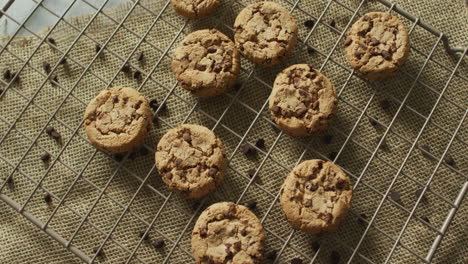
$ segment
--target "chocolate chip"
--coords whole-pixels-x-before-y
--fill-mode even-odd
[[[96,54],[99,53],[102,48],[100,44],[95,44],[95,52]]]
[[[105,254],[104,253],[102,249],[99,249],[99,247],[95,247],[94,249],[93,247],[93,252],[95,253],[97,257],[101,257]]]
[[[54,38],[50,37],[46,40],[51,44],[54,45],[56,45],[56,42]]]
[[[123,159],[125,155],[123,154],[125,153],[117,153],[113,155],[113,157],[116,161],[121,162]]]
[[[307,112],[307,108],[305,107],[301,107],[297,109],[296,109],[295,113],[297,116],[301,116],[305,114]]]
[[[290,263],[293,264],[302,264],[303,262],[303,260],[299,258],[292,258]]]
[[[161,239],[157,239],[159,240],[154,241],[153,245],[156,249],[160,249],[164,247],[165,243],[165,241]]]
[[[191,142],[192,140],[191,136],[189,132],[184,132],[182,137],[183,137],[184,140],[188,142]]]
[[[380,42],[380,41],[375,38],[371,38],[369,41],[370,45],[375,46],[381,43]]]
[[[58,83],[59,83],[57,75],[54,75],[52,78],[51,84],[54,86]]]
[[[51,70],[51,67],[49,63],[47,62],[43,62],[42,66],[44,70],[46,73],[47,74],[49,74]]]
[[[328,158],[332,161],[334,161],[338,153],[335,151],[331,152],[330,152],[328,156]]]
[[[258,203],[254,201],[250,201],[245,204],[245,205],[248,209],[253,210],[256,208],[257,204]]]
[[[373,117],[369,117],[368,119],[370,124],[372,124],[370,125],[375,128],[379,125],[378,124],[377,120],[372,118]]]
[[[401,197],[400,198],[400,193],[395,191],[392,191],[390,194],[390,198],[396,202],[399,202]]]
[[[326,134],[322,137],[323,143],[327,144],[331,144],[333,137],[332,135]]]
[[[251,169],[247,171],[249,172],[248,173],[249,177],[251,177],[251,179],[254,175],[256,171],[255,169]]]
[[[279,106],[275,105],[274,104],[271,108],[271,111],[275,114],[279,114],[281,112],[281,108]]]
[[[379,102],[379,106],[384,110],[386,110],[390,108],[391,104],[391,103],[388,99],[384,99]]]
[[[2,95],[4,91],[3,89],[0,89],[0,95]]]
[[[354,54],[355,57],[359,59],[361,59],[364,54],[362,51],[358,50],[356,50]]]
[[[308,28],[313,28],[313,27],[315,23],[313,20],[307,20],[304,22],[304,26]]]
[[[123,65],[121,69],[122,71],[123,72],[127,74],[129,74],[131,71],[131,69],[128,63],[127,63]]]
[[[345,40],[345,41],[344,43],[345,47],[350,45],[352,42],[352,38],[348,36]]]
[[[261,138],[257,140],[255,144],[256,147],[261,149],[265,148],[265,140],[262,138]]]
[[[159,106],[158,101],[155,99],[151,99],[149,103],[149,105],[153,111],[156,111]]]
[[[202,238],[205,238],[207,235],[207,230],[205,229],[201,229],[199,233]]]
[[[6,183],[10,186],[12,186],[14,184],[14,180],[13,176],[11,176],[6,179]]]
[[[133,78],[136,79],[140,79],[142,74],[141,73],[140,71],[136,70],[133,74]]]
[[[3,78],[6,80],[10,80],[13,76],[10,70],[8,69],[6,69],[3,73]]]
[[[40,157],[40,158],[43,162],[47,162],[50,161],[51,156],[50,155],[48,152],[44,152]]]
[[[222,66],[220,65],[215,65],[214,69],[212,70],[216,73],[217,73],[221,72],[222,68]]]
[[[218,50],[214,47],[210,47],[207,49],[207,53],[214,53]]]
[[[62,58],[59,62],[60,65],[63,65],[67,63],[67,58],[63,57],[65,58]]]
[[[334,251],[332,251],[329,257],[329,263],[332,264],[338,264],[340,261],[341,256],[340,256],[338,252]]]
[[[200,64],[196,66],[196,69],[203,72],[204,71],[207,69],[206,65],[200,65]]]
[[[384,135],[380,136],[378,139],[377,137],[376,144],[378,144],[382,139],[382,142],[379,147],[380,148],[384,150],[389,150],[389,149],[386,138],[383,138]]]
[[[145,235],[145,231],[141,231],[140,233],[139,231],[139,237],[146,241],[149,239],[149,235],[147,232]]]
[[[12,72],[12,76],[14,77],[12,77],[14,82],[19,82],[20,80],[19,74],[16,73],[18,72]]]
[[[333,215],[331,213],[327,213],[327,215],[326,215],[324,220],[328,223],[331,223],[333,219]]]
[[[214,167],[212,168],[210,168],[208,173],[209,175],[209,176],[213,177],[218,173],[218,169]]]
[[[391,60],[392,58],[391,54],[387,51],[383,50],[381,53],[382,57],[387,60]]]
[[[50,194],[48,193],[47,192],[44,196],[44,200],[47,204],[51,204],[52,202],[52,198]]]
[[[335,28],[336,26],[336,21],[333,19],[332,18],[329,22],[329,24],[330,26]]]
[[[173,178],[173,174],[169,172],[170,173],[168,173],[164,176],[169,180],[171,180]]]
[[[247,234],[247,233],[246,229],[242,229],[240,233],[242,236],[246,236]]]
[[[248,144],[244,144],[242,148],[242,153],[243,151],[244,155],[248,156],[252,156],[256,155],[257,151],[256,149],[249,144],[247,143]]]
[[[271,251],[266,254],[266,258],[267,260],[271,260],[271,261],[276,259],[277,255],[277,251],[275,250],[273,250]]]
[[[315,53],[315,49],[312,47],[308,47],[307,50],[308,54],[312,54]]]
[[[357,220],[358,223],[362,225],[366,225],[366,222],[363,220],[368,218],[367,217],[366,214],[363,213],[358,216],[360,216]]]
[[[448,165],[454,167],[456,166],[456,164],[453,158],[450,154],[447,153],[444,157],[444,162]]]
[[[426,216],[421,216],[421,219],[428,223],[430,223],[430,221],[428,217]]]
[[[137,61],[141,62],[142,60],[143,62],[144,57],[144,53],[142,52],[140,52],[137,57]]]
[[[241,250],[241,246],[242,246],[241,242],[238,241],[234,243],[233,246],[234,250],[239,251]]]
[[[51,132],[50,136],[56,140],[59,140],[61,138],[61,134],[55,130]]]

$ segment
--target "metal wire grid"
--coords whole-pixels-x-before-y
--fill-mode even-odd
[[[89,69],[103,52],[111,54],[121,60],[121,66],[128,65],[141,72],[146,76],[138,87],[140,91],[149,80],[168,91],[155,115],[159,113],[162,106],[172,95],[192,108],[180,123],[185,123],[195,111],[216,123],[211,130],[221,127],[240,140],[229,158],[229,162],[233,159],[241,146],[246,143],[251,145],[264,155],[252,178],[248,177],[231,164],[229,168],[235,174],[249,181],[237,200],[240,204],[252,184],[274,199],[260,221],[264,222],[277,202],[277,190],[270,191],[255,181],[265,163],[271,161],[288,171],[295,165],[286,165],[270,155],[283,135],[280,131],[271,146],[267,151],[258,148],[246,139],[259,119],[272,123],[264,114],[268,101],[264,103],[260,109],[256,110],[238,99],[244,88],[243,86],[234,94],[226,94],[231,99],[218,119],[198,107],[199,101],[194,104],[173,92],[177,86],[176,82],[169,88],[152,77],[162,60],[166,57],[178,38],[183,34],[188,21],[180,28],[161,17],[171,3],[167,0],[160,13],[155,13],[137,0],[133,1],[131,6],[121,21],[115,20],[103,10],[108,1],[97,7],[85,0],[81,0],[97,11],[83,29],[78,28],[62,18],[78,0],[74,0],[62,14],[58,14],[43,5],[41,0],[33,0],[37,5],[23,22],[18,21],[2,9],[1,14],[19,25],[18,30],[12,36],[16,36],[20,29],[24,29],[40,40],[39,44],[26,61],[8,50],[9,40],[1,47],[0,54],[6,51],[24,63],[10,83],[3,81],[5,89],[0,98],[9,90],[28,101],[17,118],[12,122],[0,117],[9,127],[0,140],[0,145],[5,141],[9,133],[14,129],[31,143],[29,147],[17,163],[10,162],[2,153],[0,158],[13,168],[6,179],[12,177],[15,171],[29,180],[36,186],[23,204],[19,204],[1,192],[7,184],[6,180],[0,187],[0,198],[86,262],[91,263],[96,260],[98,253],[88,256],[80,249],[73,246],[73,240],[86,222],[105,237],[97,251],[101,250],[109,240],[129,254],[126,264],[134,259],[143,263],[148,263],[136,254],[143,241],[143,237],[132,250],[112,238],[113,233],[127,212],[139,220],[147,227],[145,235],[152,229],[172,245],[163,263],[168,263],[177,247],[191,258],[191,253],[179,245],[181,240],[202,208],[206,198],[202,201],[175,241],[153,226],[173,195],[165,195],[147,183],[154,171],[154,164],[143,179],[123,165],[131,153],[126,154],[122,161],[114,161],[117,166],[103,188],[81,176],[99,151],[94,151],[81,170],[77,171],[59,159],[74,137],[79,137],[89,143],[87,139],[77,133],[83,123],[73,128],[55,116],[70,96],[86,107],[86,103],[72,93],[87,72],[103,82],[109,88],[120,73],[116,72],[109,82]],[[401,72],[414,80],[403,100],[392,98],[399,106],[391,121],[388,125],[376,120],[386,130],[374,150],[369,149],[353,139],[352,136],[362,119],[376,94],[375,89],[363,109],[356,107],[341,97],[355,73],[346,66],[334,60],[331,56],[340,45],[340,41],[361,10],[366,1],[361,1],[356,9],[336,0],[328,1],[320,16],[316,17],[299,7],[300,1],[283,0],[291,6],[290,13],[299,10],[317,22],[301,43],[316,50],[319,55],[325,58],[319,70],[323,70],[329,61],[350,72],[338,95],[340,101],[357,110],[360,114],[352,129],[348,134],[331,127],[335,132],[346,138],[333,160],[336,162],[350,141],[372,155],[358,176],[343,168],[355,181],[353,190],[362,184],[380,196],[380,202],[372,217],[368,220],[353,212],[356,217],[368,224],[357,245],[353,247],[332,236],[328,238],[352,252],[348,263],[354,262],[357,255],[363,261],[375,263],[358,251],[371,228],[393,241],[393,245],[384,263],[389,262],[397,247],[402,247],[425,263],[430,263],[437,249],[464,197],[468,187],[468,181],[463,184],[454,202],[428,188],[440,166],[444,165],[453,172],[464,177],[460,171],[443,163],[443,159],[463,124],[467,113],[466,109],[443,96],[454,76],[466,81],[465,77],[456,72],[467,52],[466,48],[454,48],[449,50],[464,52],[454,67],[449,67],[435,60],[431,57],[440,42],[449,47],[446,36],[438,32],[403,10],[384,0],[378,1],[386,7],[388,12],[397,12],[413,22],[410,33],[417,27],[421,27],[438,37],[428,55],[413,47],[412,51],[425,57],[425,61],[415,77],[406,72]],[[79,78],[69,90],[57,82],[52,81],[58,87],[67,93],[62,102],[52,113],[37,105],[33,105],[51,117],[33,139],[15,127],[16,123],[33,102],[37,94],[51,78],[59,63],[54,64],[50,73],[46,74],[28,63],[43,43],[63,54],[60,59],[67,58],[83,68]],[[426,183],[420,183],[402,170],[429,122],[451,137],[441,157],[425,152],[438,162]],[[72,136],[64,143],[60,151],[54,155],[50,165],[38,181],[20,170],[19,166],[52,120],[56,121],[72,132]],[[437,235],[425,257],[420,255],[400,241],[411,219],[420,221]],[[441,228],[433,226],[414,214],[426,191],[448,204],[450,209]],[[384,201],[388,201],[408,214],[405,224],[396,238],[372,224],[383,205]],[[87,219],[103,196],[124,209],[109,232],[104,231]],[[424,189],[414,205],[410,210],[387,197],[400,174]],[[65,200],[80,178],[100,193],[84,216],[66,204]],[[119,171],[124,171],[142,183],[127,204],[122,204],[108,195],[106,191]],[[76,177],[63,196],[58,197],[40,185],[57,162],[75,173]],[[142,188],[147,188],[165,200],[150,223],[129,208]],[[390,184],[384,193],[378,190],[361,180],[373,159],[377,159],[396,171]],[[396,136],[411,146],[399,168],[378,157],[377,152],[389,133]],[[430,119],[442,98],[462,110],[464,114],[455,130],[451,132],[431,121]],[[425,120],[423,125],[415,139],[411,140],[391,129],[399,113],[405,108]],[[65,207],[81,218],[81,222],[67,241],[48,226],[61,207]],[[239,134],[221,122],[231,107],[237,102],[256,116],[244,134]],[[50,194],[58,203],[49,217],[44,223],[24,209],[39,189]],[[439,97],[427,117],[405,104],[416,84],[422,85]],[[45,78],[36,91],[30,98],[13,86],[14,80],[27,65]],[[81,36],[85,36],[102,47],[88,65],[83,65],[68,54]],[[429,62],[435,63],[451,74],[441,92],[418,80]],[[26,28],[25,23],[40,7],[59,19],[43,37]],[[107,46],[119,29],[124,29],[140,39],[128,57],[122,57]],[[164,50],[144,40],[159,20],[175,28],[178,32]],[[131,64],[130,59],[144,42],[163,54],[150,71],[146,72],[137,65]],[[59,22],[63,22],[80,33],[64,52],[47,39]],[[137,6],[153,14],[155,18],[144,34],[140,35],[123,24]],[[101,43],[85,32],[99,14],[106,17],[118,26],[105,42]],[[312,46],[308,41],[319,24],[327,27],[339,36],[331,50],[324,51]],[[335,4],[339,5],[352,13],[352,17],[342,31],[330,26],[322,19],[331,6]],[[290,243],[296,233],[293,229],[285,239],[265,226],[267,233],[283,243],[275,261],[279,262],[286,248],[290,248],[310,263],[315,261],[320,252],[320,247],[312,257],[307,255]],[[327,155],[310,148],[311,144],[301,142],[304,148],[296,164],[300,162],[309,150],[320,158],[328,159]],[[249,79],[254,79],[270,90],[270,85],[257,76],[255,70],[242,69]],[[220,20],[218,25],[232,30],[231,25],[226,25]],[[159,117],[162,123],[170,127],[171,123]],[[149,150],[153,151],[153,146],[143,145]],[[245,5],[240,0],[234,4]],[[47,151],[44,147],[38,145],[42,150]],[[459,139],[463,145],[467,144]]]

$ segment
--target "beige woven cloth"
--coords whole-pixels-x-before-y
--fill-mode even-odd
[[[53,86],[48,81],[39,89],[45,77],[31,68],[42,70],[42,62],[56,63],[62,54],[45,45],[41,46],[21,74],[21,81],[9,88],[0,101],[1,132],[2,137],[17,118],[28,100],[34,96],[34,101],[21,116],[0,147],[0,170],[2,179],[12,171],[12,164],[18,163],[49,118],[45,112],[52,113],[61,106],[51,123],[63,136],[59,145],[42,132],[14,174],[15,188],[5,187],[2,192],[20,204],[24,203],[47,168],[38,157],[47,149],[55,157],[65,144],[69,143],[42,183],[43,187],[61,199],[95,150],[87,141],[80,123],[87,102],[110,82],[123,62],[113,54],[127,58],[140,39],[122,27],[111,39],[104,56],[91,65],[90,71],[79,80],[83,68],[69,58],[67,67],[59,66],[56,71],[61,87]],[[329,60],[323,70],[341,93],[339,112],[329,132],[334,137],[331,145],[323,144],[321,137],[306,139],[282,135],[259,171],[260,182],[247,189],[241,203],[253,200],[259,202],[254,212],[261,218],[265,216],[289,169],[299,160],[306,144],[310,146],[302,159],[321,158],[340,149],[368,101],[375,92],[366,112],[336,162],[351,175],[354,183],[365,167],[375,146],[384,129],[370,127],[367,114],[388,125],[411,86],[424,61],[424,56],[413,50],[399,77],[388,81],[372,83],[375,90],[354,76],[343,89],[349,73]],[[160,127],[155,127],[145,144],[153,149],[158,139],[170,128],[184,122],[202,124],[215,130],[225,144],[229,157],[233,153],[241,138],[248,131],[245,141],[253,143],[259,138],[265,138],[267,151],[274,143],[278,134],[269,124],[267,111],[257,120],[256,115],[267,99],[275,74],[287,65],[306,62],[321,67],[325,58],[317,53],[310,55],[302,44],[285,64],[272,68],[256,68],[251,76],[252,64],[243,59],[243,71],[240,78],[244,86],[233,102],[236,91],[220,97],[199,101],[177,86],[167,99],[167,112],[160,114]],[[279,263],[289,263],[292,257],[313,256],[312,241],[319,240],[322,246],[316,263],[326,263],[331,251],[337,251],[345,261],[349,257],[366,228],[356,220],[359,214],[373,215],[396,172],[402,163],[425,120],[415,112],[428,116],[439,95],[418,83],[413,89],[387,137],[388,150],[380,150],[368,167],[355,191],[352,211],[337,232],[317,238],[296,231],[281,257]],[[108,188],[73,241],[73,245],[90,257],[106,236],[98,230],[109,232],[153,165],[153,155],[138,156],[116,171],[118,164],[103,153],[97,152],[48,226],[68,241],[82,220],[76,214],[85,215],[101,193],[92,184],[101,190],[112,177]],[[193,202],[173,194],[159,214],[159,210],[170,193],[155,172],[151,171],[147,184],[141,190],[104,248],[105,256],[98,262],[117,263],[124,261],[130,254],[121,247],[133,251],[139,239],[138,234],[158,215],[150,235],[152,241],[164,237],[166,247],[157,251],[146,241],[138,248],[136,256],[147,263],[162,263],[181,234],[179,245],[169,257],[169,263],[190,263],[190,234],[194,221],[189,222],[194,211]],[[238,2],[224,0],[215,17],[188,22],[175,14],[169,4],[129,62],[148,72],[159,63],[151,78],[140,90],[145,96],[163,101],[176,82],[170,71],[171,56],[175,47],[187,33],[197,29],[215,27],[232,37],[229,28],[242,7]],[[79,259],[4,203],[0,203],[0,263],[80,263]],[[400,193],[402,208],[386,199],[361,247],[354,263],[365,263],[363,256],[378,264],[384,262],[408,216],[416,201],[415,191],[420,187],[411,180],[399,175],[392,190]],[[467,108],[467,82],[455,76],[417,144],[428,144],[436,158],[441,156]],[[467,12],[464,1],[404,0],[396,3],[448,35],[454,45],[467,46]],[[468,129],[465,121],[449,150],[457,165],[458,174],[442,164],[432,180],[431,191],[453,202],[466,180]],[[260,167],[266,153],[259,153],[255,159],[248,159],[238,150],[233,156],[225,182],[219,190],[208,197],[205,205],[222,200],[237,201],[249,182],[247,170]],[[434,258],[434,263],[467,263],[468,231],[466,227],[468,212],[465,200],[453,221]],[[401,239],[402,244],[422,256],[426,256],[437,234],[422,222],[412,219]],[[278,203],[274,203],[264,222],[267,229],[267,251],[279,250],[292,231],[284,219]],[[147,10],[138,5],[128,17],[123,26],[142,36],[167,3],[154,1],[141,1]],[[440,229],[451,207],[434,194],[427,194],[427,200],[418,205],[415,215],[428,217],[431,226]],[[424,158],[416,148],[407,160],[402,173],[421,183],[426,183],[437,163]],[[442,91],[450,73],[431,61],[419,79],[436,92]],[[100,14],[86,31],[86,35],[105,43],[117,26],[112,20]],[[86,67],[95,55],[95,43],[83,35],[70,51],[70,57]],[[337,40],[338,35],[321,24],[308,42],[327,55]],[[39,189],[25,208],[41,221],[46,221],[58,202],[55,198],[51,207],[44,204],[44,190]],[[60,50],[65,51],[79,32],[61,21],[52,34]],[[411,37],[412,46],[428,54],[437,38],[417,26]],[[28,38],[13,42],[7,49],[23,60],[28,58],[37,45],[38,39]],[[325,21],[335,18],[338,28],[343,29],[353,13],[333,2],[324,17]],[[390,263],[416,263],[421,262],[401,246],[397,246]],[[318,17],[328,2],[301,0],[298,7]],[[441,45],[437,46],[433,57],[451,69],[459,57],[449,57]],[[5,50],[1,55],[2,68],[17,69],[24,63]],[[131,3],[104,12],[119,22],[132,7]],[[293,13],[300,25],[300,37],[303,41],[309,33],[302,24],[308,17],[297,8]],[[110,85],[139,86],[139,82],[121,73]],[[92,17],[88,16],[69,20],[80,31]],[[340,44],[331,58],[347,67]],[[387,10],[382,4],[370,3],[361,10]],[[391,107],[384,111],[378,104],[384,98],[391,100]],[[136,56],[142,50],[145,55],[144,64],[137,63]],[[457,71],[466,77],[467,69],[465,60]],[[347,5],[355,7],[358,1],[342,1]],[[73,88],[72,96],[63,102],[68,91]],[[184,32],[176,37],[180,28],[187,22]],[[160,57],[173,41],[167,56]],[[78,135],[71,138],[74,129],[78,129]],[[277,1],[291,8],[286,1]],[[408,28],[412,24],[403,18]],[[254,1],[238,1],[246,4]]]

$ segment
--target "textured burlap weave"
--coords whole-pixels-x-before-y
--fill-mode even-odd
[[[103,58],[98,58],[90,67],[90,71],[79,80],[83,69],[79,64],[87,66],[95,54],[95,44],[87,36],[105,42],[118,25],[101,13],[73,47],[69,54],[78,64],[69,59],[66,67],[58,66],[56,73],[61,87],[51,85],[43,76],[31,67],[41,70],[43,60],[55,65],[62,54],[46,45],[41,46],[20,75],[20,82],[10,87],[0,100],[1,135],[9,134],[0,145],[0,184],[27,152],[14,174],[15,188],[5,186],[2,192],[20,204],[24,203],[48,167],[38,158],[46,150],[56,156],[71,138],[60,158],[43,180],[42,186],[60,200],[83,168],[83,173],[50,223],[50,227],[67,240],[72,236],[84,216],[92,206],[109,179],[113,177],[106,191],[73,241],[73,245],[90,257],[113,226],[155,162],[152,154],[125,160],[121,169],[114,159],[98,151],[85,169],[86,164],[96,150],[87,140],[80,123],[86,104],[112,80],[123,62],[117,57],[127,58],[140,39],[125,29],[130,29],[142,36],[161,11],[161,16],[145,40],[129,61],[147,72],[159,63],[151,78],[141,88],[142,93],[161,102],[168,95],[166,112],[160,114],[160,127],[156,126],[144,144],[153,150],[159,138],[170,128],[184,122],[201,124],[213,129],[225,144],[229,156],[233,155],[228,174],[222,187],[208,198],[203,206],[222,200],[237,201],[249,183],[247,171],[259,167],[278,134],[268,121],[269,113],[264,109],[262,117],[255,118],[267,99],[275,75],[289,64],[306,62],[321,67],[326,58],[316,53],[308,54],[304,45],[300,45],[286,63],[273,68],[256,68],[249,78],[253,65],[242,59],[243,70],[240,79],[244,86],[234,101],[235,89],[226,95],[206,100],[197,100],[178,86],[170,93],[175,81],[170,69],[172,52],[184,36],[193,30],[215,27],[232,38],[232,31],[222,24],[230,26],[242,7],[238,2],[224,0],[215,17],[188,22],[182,34],[176,36],[186,21],[175,14],[170,6],[165,10],[166,1],[141,1],[151,12],[138,5],[109,42]],[[382,82],[365,83],[354,75],[347,83],[348,71],[329,60],[323,70],[341,94],[338,114],[328,134],[333,135],[332,144],[324,144],[320,136],[308,139],[282,135],[259,171],[259,183],[247,189],[241,203],[255,200],[258,204],[255,212],[261,219],[267,213],[287,173],[280,163],[291,169],[301,156],[306,145],[310,146],[302,159],[325,158],[329,153],[340,150],[350,133],[354,131],[336,162],[349,173],[355,184],[386,128],[373,128],[368,121],[369,115],[385,125],[389,124],[425,61],[425,56],[412,49],[410,58],[397,78]],[[406,156],[444,86],[451,72],[430,61],[419,78],[424,84],[416,84],[387,137],[388,149],[381,149],[363,174],[354,195],[352,211],[336,233],[315,238],[296,231],[281,257],[280,263],[288,263],[292,257],[302,257],[294,249],[308,256],[313,256],[312,241],[319,240],[322,246],[316,263],[326,263],[332,250],[339,252],[343,260],[348,259],[366,228],[357,221],[357,214],[372,216]],[[0,263],[79,263],[80,259],[38,229],[4,203],[0,203]],[[139,240],[138,233],[144,230],[157,214],[170,192],[154,170],[149,176],[148,184],[141,190],[104,248],[105,256],[99,262],[120,263],[130,255],[120,245],[132,252]],[[365,263],[364,257],[376,263],[384,262],[416,201],[415,191],[421,187],[400,173],[392,189],[401,195],[401,205],[385,200],[355,259],[354,263]],[[432,154],[439,159],[467,108],[467,82],[455,75],[417,143],[430,145]],[[149,263],[162,263],[193,214],[193,202],[173,194],[160,212],[150,233],[151,241],[165,236],[166,248],[157,250],[145,241],[135,255]],[[448,35],[453,45],[466,46],[466,22],[468,17],[464,1],[404,0],[396,3]],[[453,202],[466,180],[468,129],[465,121],[449,150],[457,165],[458,174],[441,164],[430,186],[433,192]],[[467,263],[467,208],[465,200],[434,258],[434,263]],[[402,244],[423,257],[427,254],[437,234],[427,224],[412,218],[401,240]],[[267,252],[280,249],[292,230],[286,222],[276,201],[264,221],[267,232]],[[1,55],[2,69],[18,69],[33,52],[40,41],[33,38],[14,41]],[[436,195],[429,192],[414,212],[416,216],[427,216],[431,226],[440,229],[451,207]],[[424,157],[414,148],[401,172],[420,183],[426,183],[437,163]],[[339,35],[320,24],[308,42],[322,52],[328,55]],[[44,201],[44,191],[40,187],[25,208],[41,221],[46,221],[57,203],[56,198],[50,208]],[[169,263],[190,263],[190,233],[195,221],[191,221],[169,259]],[[253,144],[259,138],[266,139],[266,150],[250,160],[234,149],[248,130],[245,140]],[[63,22],[52,33],[60,50],[65,51],[80,32]],[[412,46],[428,54],[438,38],[417,26],[411,36]],[[335,18],[339,30],[344,28],[353,13],[333,2],[324,17],[325,22]],[[390,263],[419,263],[419,259],[401,246],[397,246]],[[318,17],[325,8],[327,1],[301,0],[298,7]],[[449,57],[440,43],[432,56],[452,70],[459,57]],[[50,123],[62,134],[61,143],[57,143],[44,133],[38,134],[59,106],[57,113]],[[120,72],[110,86],[124,85],[137,88],[141,83]],[[131,3],[104,12],[117,21],[121,20],[132,7]],[[308,17],[297,8],[293,14],[300,25],[300,38],[305,39],[309,31],[302,24]],[[347,67],[340,43],[331,56],[333,60]],[[68,20],[80,31],[91,20],[90,16]],[[387,10],[382,4],[368,3],[360,13],[370,10]],[[391,101],[390,109],[384,110],[378,104],[383,98]],[[359,124],[353,128],[361,113],[372,96],[366,112]],[[463,62],[457,72],[466,77],[467,63]],[[145,55],[144,64],[137,62],[136,57],[141,50]],[[358,1],[343,1],[347,6],[356,7]],[[22,110],[34,95],[34,100],[20,116]],[[37,142],[27,153],[32,141],[39,135]],[[166,57],[160,57],[173,41]],[[74,93],[62,102],[72,87]],[[285,1],[277,0],[289,8],[293,7]],[[401,18],[409,28],[412,22]],[[10,131],[9,127],[16,121],[15,127]]]

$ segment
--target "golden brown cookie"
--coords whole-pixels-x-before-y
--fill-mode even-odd
[[[347,213],[351,206],[352,194],[352,187],[349,177],[337,166],[331,162],[316,159],[314,160],[307,160],[296,166],[286,179],[280,190],[280,204],[290,224],[295,228],[311,234],[318,234],[327,231],[334,231],[340,223]]]
[[[152,114],[148,102],[139,92],[132,88],[122,87],[113,87],[102,91],[90,102],[85,111],[84,118],[84,125],[88,138],[97,148],[114,153],[125,152],[130,150],[142,143],[148,134],[152,126],[151,120]]]
[[[235,41],[238,48],[243,55],[253,62],[265,66],[273,66],[283,61],[293,50],[296,45],[297,39],[297,25],[295,20],[291,14],[283,7],[277,3],[265,1],[252,4],[243,9],[237,17],[234,25],[235,37]]]
[[[227,160],[222,143],[211,130],[203,126],[188,124],[184,124],[176,128],[170,130],[162,137],[157,146],[155,158],[157,169],[163,180],[171,190],[181,193],[189,198],[199,198],[206,195],[218,187],[222,181],[227,167]]]
[[[196,96],[201,97],[209,97],[219,95],[225,92],[234,85],[239,73],[240,67],[240,55],[233,42],[225,35],[215,29],[210,30],[206,29],[193,32],[186,37],[175,51],[172,63],[172,69],[175,74],[178,81],[182,87]]]
[[[176,12],[185,17],[195,19],[204,17],[212,13],[219,4],[221,0],[171,0],[171,4]]]
[[[333,117],[337,111],[337,100],[335,88],[327,77],[322,73],[314,69],[311,65],[303,64],[296,64],[287,68],[277,75],[269,100],[269,106],[273,119],[283,131],[293,136],[306,136],[315,135],[327,129]]]
[[[407,29],[400,20],[396,17],[387,13],[379,12],[372,12],[365,15],[355,22],[349,31],[345,40],[345,51],[348,61],[354,70],[369,80],[381,80],[393,76],[406,60],[409,54],[410,46]]]
[[[210,206],[202,212],[195,225],[192,235],[192,251],[197,263],[204,264],[218,263],[233,264],[252,264],[261,263],[263,257],[265,234],[261,223],[257,217],[250,211],[246,207],[229,202],[220,202]]]

